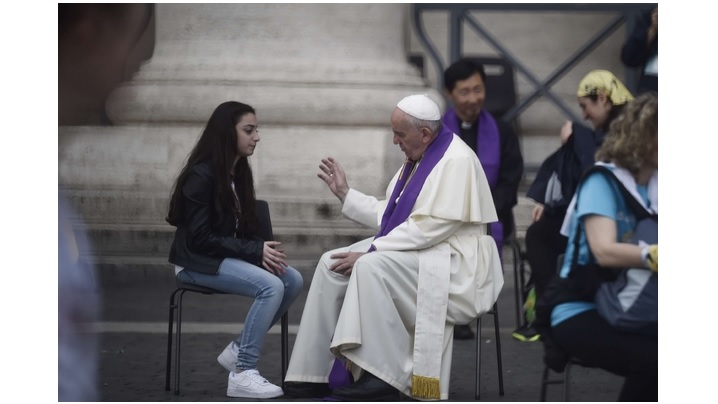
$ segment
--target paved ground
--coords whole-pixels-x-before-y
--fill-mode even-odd
[[[143,285],[113,284],[104,286],[104,322],[99,325],[101,342],[100,365],[101,399],[105,401],[244,401],[226,397],[227,373],[216,361],[216,357],[239,330],[250,299],[233,296],[210,296],[187,294],[185,300],[182,347],[181,378],[181,391],[179,396],[165,390],[165,376],[168,304],[173,287],[172,282],[150,282]],[[499,395],[499,389],[493,321],[490,315],[484,317],[481,336],[482,356],[480,399],[484,401],[538,401],[542,368],[542,348],[540,343],[525,343],[514,340],[510,334],[515,327],[512,274],[508,271],[506,275],[506,284],[499,299],[501,351],[503,363],[504,395]],[[575,368],[572,372],[570,387],[572,401],[615,401],[621,382],[620,378],[598,369]],[[454,346],[450,401],[474,401],[476,340],[456,341]],[[259,365],[262,374],[276,384],[281,383],[281,370],[280,337],[277,329],[273,329],[268,337]],[[302,295],[290,311],[290,329],[296,330],[306,295]],[[562,386],[549,386],[549,401],[562,401]],[[312,274],[305,273],[305,294]],[[290,336],[290,352],[295,336],[293,332]],[[273,401],[289,401],[282,398]]]

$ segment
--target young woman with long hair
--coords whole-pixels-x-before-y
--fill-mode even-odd
[[[251,297],[255,299],[245,319],[244,328],[238,337],[227,346],[216,360],[229,371],[227,395],[231,397],[252,398],[271,398],[283,395],[282,389],[270,383],[259,374],[257,363],[267,331],[285,313],[302,289],[303,281],[298,271],[286,264],[286,256],[280,248],[281,243],[273,240],[263,240],[257,233],[259,225],[255,207],[256,203],[252,172],[247,158],[253,154],[259,139],[256,112],[250,105],[229,101],[218,106],[209,119],[201,136],[180,173],[173,188],[167,221],[177,227],[169,258],[176,267],[176,275],[181,282],[212,288],[227,293]]]

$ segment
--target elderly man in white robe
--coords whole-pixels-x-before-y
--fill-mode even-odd
[[[330,393],[334,399],[367,401],[398,400],[402,394],[421,399],[448,399],[454,324],[465,324],[491,309],[503,285],[503,276],[496,244],[487,233],[487,224],[498,220],[489,186],[477,156],[459,137],[441,126],[439,108],[427,95],[411,95],[399,101],[391,116],[393,142],[406,154],[406,162],[390,182],[383,201],[350,188],[341,165],[333,158],[323,158],[318,175],[343,203],[343,216],[378,230],[377,236],[325,253],[320,259],[311,284],[286,377],[285,395],[297,398],[318,397]],[[347,368],[357,382],[330,390],[330,375]]]

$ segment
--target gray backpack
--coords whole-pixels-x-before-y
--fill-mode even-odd
[[[658,273],[642,268],[627,268],[620,271],[615,281],[601,283],[596,293],[595,300],[598,313],[610,324],[617,329],[632,332],[636,332],[657,337],[658,329]],[[621,182],[616,179],[627,203],[637,217],[638,222],[631,241],[637,244],[642,241],[648,244],[658,244],[658,217],[648,212],[630,195]]]

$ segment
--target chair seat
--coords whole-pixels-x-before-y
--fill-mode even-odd
[[[182,282],[176,277],[176,287],[179,289],[184,289],[205,294],[225,294],[225,292],[214,289],[207,287]]]
[[[169,392],[172,364],[173,335],[174,335],[175,361],[174,371],[175,377],[174,394],[179,396],[180,374],[182,307],[182,302],[185,292],[201,293],[205,295],[222,294],[229,294],[212,288],[182,282],[176,278],[176,290],[170,295],[167,344],[167,356],[165,382],[165,390]],[[289,332],[288,314],[286,311],[281,318],[281,378],[283,386],[288,366],[289,354],[288,336]],[[259,231],[261,237],[265,240],[272,240],[273,238],[270,216],[267,201],[257,200],[257,212],[261,225]],[[175,316],[176,318],[176,332],[175,329]]]

